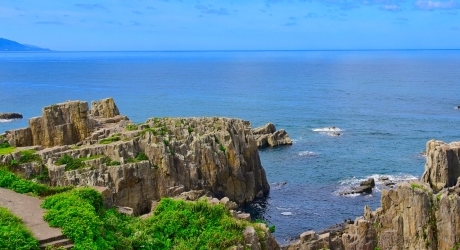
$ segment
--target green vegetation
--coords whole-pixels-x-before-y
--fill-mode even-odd
[[[134,131],[138,129],[138,126],[134,124],[130,124],[126,125],[125,129],[128,131]]]
[[[106,165],[107,166],[112,166],[119,165],[122,164],[118,161],[114,161],[112,160],[108,157],[107,156],[104,160],[104,162]]]
[[[145,153],[139,153],[135,158],[131,157],[130,157],[125,161],[128,163],[133,163],[145,160],[149,160],[147,156],[146,157]]]
[[[420,184],[415,183],[411,183],[411,189],[413,190],[417,188],[425,192],[429,192],[428,191],[425,187]]]
[[[142,152],[143,153],[139,153],[136,157],[136,160],[139,161],[149,160],[149,159],[146,155],[146,154]]]
[[[83,163],[83,160],[79,158],[75,159],[66,154],[65,154],[55,162],[58,165],[66,165],[65,167],[65,171],[73,170],[82,168],[87,166]]]
[[[133,217],[126,216],[112,209],[107,211],[102,205],[102,198],[98,192],[89,188],[80,188],[46,198],[42,206],[49,210],[44,217],[51,225],[62,228],[64,235],[73,240],[75,245],[74,249],[121,249],[125,250],[134,249],[225,249],[245,240],[242,234],[243,229],[252,223],[231,217],[223,205],[211,205],[205,201],[189,202],[167,198],[162,199],[151,217],[145,220]],[[255,226],[256,231],[261,235],[260,227]]]
[[[442,193],[440,193],[436,195],[437,201],[439,202],[440,201],[442,197]]]
[[[0,143],[0,155],[8,154],[14,152],[16,148],[11,146],[8,142],[5,141],[5,142]]]
[[[34,238],[29,230],[25,227],[20,219],[12,214],[7,208],[0,207],[0,249],[10,250],[20,250],[39,249],[39,245],[38,241]]]
[[[20,151],[21,157],[19,161],[19,163],[26,163],[35,161],[37,162],[41,162],[41,158],[38,154],[37,155],[35,150],[29,149],[30,150],[26,150]]]
[[[72,187],[51,187],[28,180],[21,178],[4,168],[0,167],[0,187],[10,189],[18,193],[23,193],[21,194],[30,193],[39,196],[45,196],[54,194],[66,191],[72,189]]]
[[[224,147],[222,144],[219,144],[220,147],[219,147],[221,151],[225,153],[226,151],[225,145]]]
[[[113,142],[115,142],[121,140],[120,135],[112,135],[111,137],[105,138],[100,140],[99,143],[102,144],[109,144]]]

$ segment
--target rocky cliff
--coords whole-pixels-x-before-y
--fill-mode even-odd
[[[327,230],[319,234],[312,231],[306,232],[300,235],[300,240],[289,245],[286,249],[365,249],[392,249],[396,250],[409,249],[460,249],[460,177],[458,180],[459,164],[458,151],[459,143],[446,144],[439,141],[428,141],[427,146],[427,160],[424,173],[421,181],[399,183],[395,189],[382,190],[381,207],[373,211],[365,207],[363,216],[358,218],[352,223],[345,223],[337,230]]]
[[[125,117],[119,115],[118,109],[111,98],[92,103],[92,110],[89,111],[87,102],[73,101],[50,106],[43,109],[43,116],[30,119],[28,128],[5,132],[4,138],[12,145],[19,147],[34,146],[41,160],[46,166],[51,185],[84,185],[108,187],[113,194],[113,203],[119,206],[131,207],[136,215],[150,211],[151,201],[166,196],[174,196],[183,192],[193,190],[206,190],[219,199],[226,196],[240,205],[251,202],[256,198],[266,196],[270,190],[259,158],[258,149],[252,133],[250,123],[239,119],[215,118],[152,118],[141,124],[134,124]],[[7,164],[13,160],[20,163],[21,155],[18,151],[10,155],[0,156],[0,161]],[[67,160],[66,164],[61,163],[66,157],[81,162],[75,170],[72,161]],[[27,172],[44,172],[28,168]]]

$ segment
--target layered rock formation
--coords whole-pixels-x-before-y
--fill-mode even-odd
[[[10,131],[6,131],[6,138],[10,145],[20,147],[37,145],[47,147],[69,145],[82,141],[86,138],[99,122],[97,119],[98,115],[104,118],[115,118],[120,114],[112,98],[108,98],[92,104],[95,109],[91,114],[89,111],[87,102],[77,101],[72,101],[51,105],[43,108],[41,117],[36,117],[29,119],[29,127],[27,128]],[[119,120],[126,119],[126,117],[120,117]]]
[[[292,141],[286,131],[283,129],[277,131],[275,125],[271,123],[267,123],[267,124],[261,127],[256,128],[252,130],[253,133],[257,143],[258,148],[272,147],[284,145],[292,145]]]
[[[372,212],[367,206],[363,216],[358,218],[351,224],[346,224],[338,231],[327,231],[320,234],[313,232],[301,233],[300,240],[286,247],[286,249],[371,249],[392,249],[396,250],[411,249],[428,249],[432,250],[439,249],[460,249],[460,178],[452,181],[458,174],[459,159],[457,150],[459,143],[446,144],[439,141],[428,141],[427,146],[427,161],[424,174],[421,181],[405,182],[397,184],[396,189],[382,190],[381,207]]]
[[[447,144],[441,141],[430,140],[426,146],[426,158],[425,171],[422,177],[422,181],[429,183],[434,190],[437,191],[441,190],[442,188],[454,186],[457,181],[457,178],[460,177],[460,165],[459,161],[460,157],[460,142],[454,142]]]
[[[258,197],[262,197],[268,194],[269,188],[264,170],[260,162],[257,145],[254,139],[249,122],[237,119],[217,118],[152,118],[141,124],[135,125],[125,117],[119,115],[118,109],[111,98],[92,103],[93,110],[88,110],[87,102],[73,101],[43,108],[43,117],[30,119],[30,128],[6,132],[6,138],[12,145],[19,146],[39,145],[45,147],[37,152],[48,169],[51,185],[84,185],[108,187],[113,194],[113,204],[120,206],[133,208],[134,214],[141,214],[150,211],[151,201],[166,196],[174,196],[183,192],[193,190],[204,190],[218,198],[227,197],[240,205],[248,203]],[[58,165],[57,161],[66,155],[74,159],[81,159],[87,167],[69,171],[64,165]],[[6,162],[11,161],[12,156],[4,156],[0,161]],[[15,152],[16,158],[21,157]]]

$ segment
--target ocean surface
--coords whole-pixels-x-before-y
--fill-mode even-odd
[[[255,128],[272,121],[278,129],[285,129],[294,141],[292,146],[260,150],[261,160],[272,188],[268,199],[258,201],[246,210],[276,226],[275,236],[280,243],[285,243],[307,230],[320,230],[349,218],[361,217],[365,204],[374,209],[379,206],[382,186],[380,181],[372,194],[342,196],[338,194],[367,178],[386,176],[395,181],[419,178],[423,173],[425,160],[423,154],[427,140],[436,139],[448,142],[459,140],[460,112],[456,107],[460,104],[460,50],[400,50],[396,51],[211,51],[189,52],[0,52],[0,112],[18,112],[24,114],[25,119],[10,121],[0,120],[0,132],[27,126],[28,118],[41,115],[41,107],[70,100],[84,100],[89,102],[108,97],[114,98],[121,112],[137,123],[152,117],[187,117],[218,116],[239,118],[249,120]],[[333,126],[340,130],[341,136],[335,136],[328,131]]]

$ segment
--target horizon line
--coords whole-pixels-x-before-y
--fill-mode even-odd
[[[18,52],[35,53],[37,52],[41,53],[64,52],[309,52],[322,51],[326,52],[341,51],[354,51],[358,52],[365,51],[449,51],[460,50],[460,48],[452,49],[428,49],[423,49],[232,49],[198,50],[51,50],[51,49],[43,51],[44,50],[30,51],[11,51],[5,50],[0,52]]]

